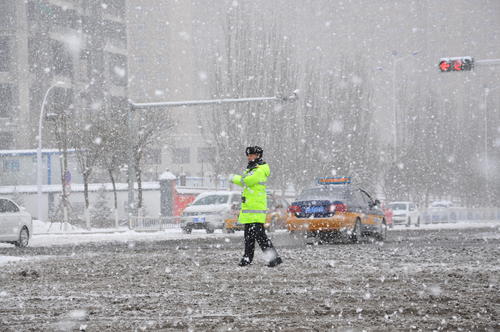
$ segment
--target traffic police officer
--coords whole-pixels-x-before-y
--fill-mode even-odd
[[[267,177],[271,175],[269,165],[262,161],[263,149],[257,146],[246,147],[245,152],[249,162],[247,168],[242,175],[231,175],[231,182],[244,188],[242,198],[241,210],[238,218],[238,222],[244,225],[245,253],[238,266],[247,266],[252,262],[254,254],[255,244],[256,240],[268,260],[268,266],[273,267],[282,263],[282,260],[266,235],[264,225],[266,221],[267,209],[267,200],[266,185]]]

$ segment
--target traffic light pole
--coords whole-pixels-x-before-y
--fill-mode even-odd
[[[485,162],[485,181],[486,179],[485,189],[487,197],[487,204],[491,203],[489,189],[489,167],[488,144],[488,97],[490,92],[495,90],[500,89],[500,85],[492,88],[485,87],[484,90],[484,140]],[[500,63],[500,58],[499,61]]]
[[[485,59],[481,60],[477,60],[475,61],[476,65],[500,65],[500,59]]]
[[[192,106],[218,105],[225,104],[231,104],[255,102],[293,102],[298,99],[298,89],[289,96],[258,97],[246,98],[215,99],[209,100],[178,101],[174,102],[163,102],[137,103],[129,100],[127,119],[128,125],[128,142],[129,142],[127,150],[128,168],[128,212],[129,226],[130,222],[131,212],[135,211],[134,198],[134,179],[135,167],[133,159],[133,137],[134,133],[133,120],[133,113],[139,109],[166,108]]]
[[[465,57],[441,58],[438,65],[441,72],[460,71],[470,71],[476,66],[485,66],[500,65],[500,59],[490,59],[474,60],[471,56]],[[488,144],[488,96],[491,91],[500,88],[500,85],[491,89],[485,86],[484,91],[484,131],[484,142],[485,164],[485,185],[486,201],[488,205],[490,203],[489,186],[489,167]]]

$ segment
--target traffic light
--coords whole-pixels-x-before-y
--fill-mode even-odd
[[[474,63],[474,59],[469,56],[465,57],[442,58],[441,58],[439,62],[439,68],[441,72],[460,71],[471,71],[473,68]]]

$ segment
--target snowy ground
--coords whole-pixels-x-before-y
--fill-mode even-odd
[[[284,264],[276,268],[267,268],[259,250],[254,264],[244,269],[236,266],[242,251],[242,234],[206,234],[201,231],[186,235],[176,230],[159,233],[138,233],[130,231],[104,234],[35,235],[29,248],[20,249],[9,245],[0,245],[0,330],[116,330],[228,330],[239,331],[268,330],[363,330],[372,331],[401,330],[499,330],[500,223],[477,223],[425,225],[419,228],[396,227],[382,243],[305,245],[301,239],[290,238],[286,231],[272,234],[273,240],[284,260]]]

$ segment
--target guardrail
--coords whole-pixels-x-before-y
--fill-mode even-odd
[[[140,216],[134,216],[130,217],[129,224],[129,228],[133,230],[142,231],[159,231],[169,229],[180,229],[183,222],[198,222],[203,223],[207,222],[212,224],[216,228],[221,228],[222,222],[221,216],[217,215],[207,215],[185,216],[162,216],[156,217]]]
[[[422,222],[428,224],[432,223],[451,222],[466,221],[489,220],[500,220],[500,208],[472,208],[454,207],[449,208],[428,208],[421,211]]]
[[[429,208],[421,210],[421,222],[425,224],[440,223],[445,223],[463,221],[471,221],[500,220],[500,208],[471,208],[454,207],[450,208]],[[187,217],[175,216],[158,217],[138,216],[131,216],[129,222],[129,228],[133,230],[142,231],[160,231],[170,229],[180,229],[183,221],[188,220],[193,220],[194,216]],[[209,222],[213,218],[218,218],[212,215],[204,215],[202,216],[195,216],[206,218]]]
[[[182,217],[175,216],[159,217],[135,216],[131,216],[129,220],[129,228],[133,230],[142,231],[159,231],[169,229],[180,229],[181,227]]]

